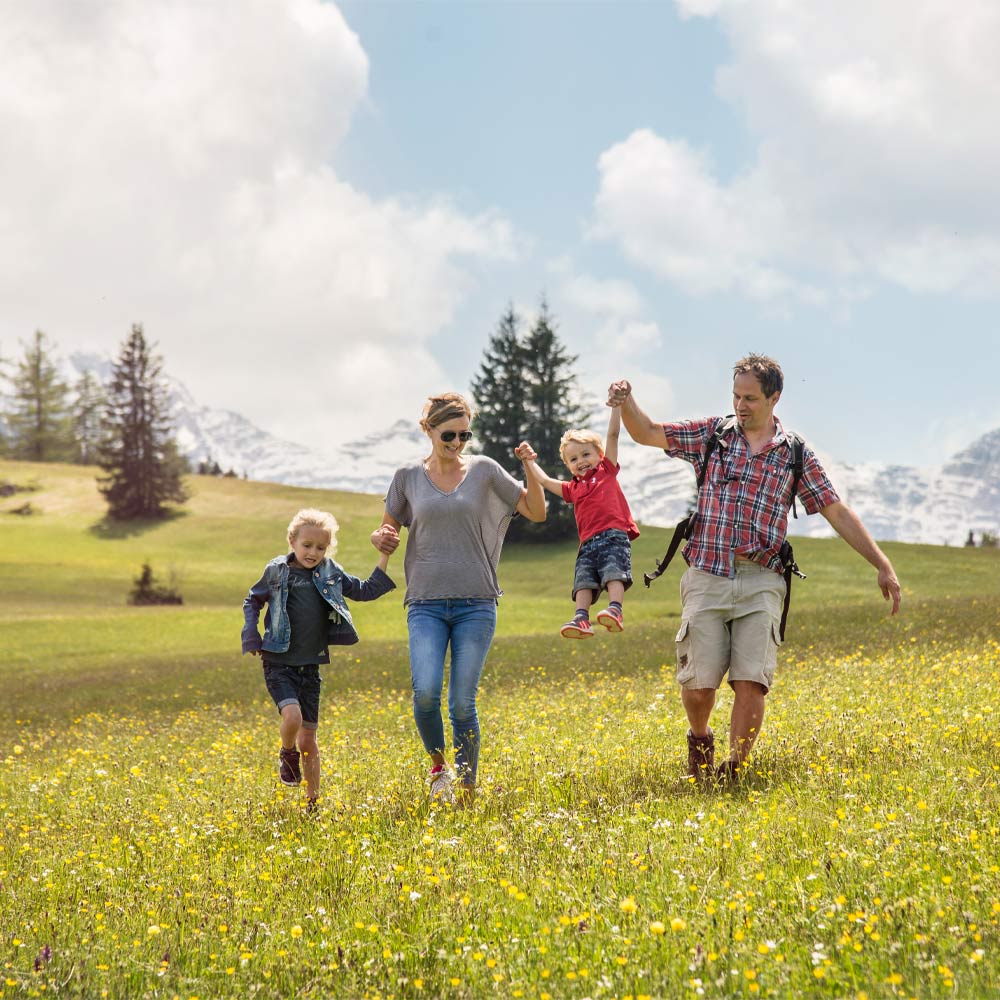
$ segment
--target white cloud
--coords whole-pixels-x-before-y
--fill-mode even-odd
[[[683,16],[715,17],[732,46],[732,61],[718,73],[718,92],[741,112],[757,146],[754,160],[733,177],[723,177],[708,155],[682,141],[639,130],[604,152],[599,161],[600,187],[595,203],[595,233],[618,241],[629,258],[694,294],[730,291],[761,301],[847,302],[863,293],[860,277],[871,274],[910,290],[994,295],[1000,292],[1000,132],[994,122],[1000,96],[1000,6],[981,0],[956,5],[942,0],[789,4],[784,0],[676,0]]]
[[[9,8],[0,38],[0,160],[4,165],[4,196],[0,201],[0,339],[8,344],[42,326],[65,354],[79,345],[116,351],[133,321],[141,321],[164,355],[168,371],[184,380],[199,399],[243,411],[279,434],[299,432],[303,413],[295,398],[308,396],[307,415],[323,435],[343,420],[386,422],[386,410],[417,412],[427,386],[441,383],[442,369],[426,345],[473,289],[468,261],[513,255],[511,227],[493,213],[470,218],[445,202],[415,203],[373,198],[338,178],[330,161],[367,89],[368,58],[336,7],[320,0],[181,0],[167,4],[138,4],[125,0],[71,4],[42,0]]]

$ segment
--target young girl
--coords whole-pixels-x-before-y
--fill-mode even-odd
[[[300,786],[304,770],[309,808],[319,799],[320,761],[316,734],[318,725],[320,685],[319,664],[329,663],[328,644],[355,644],[359,639],[344,599],[371,601],[396,588],[385,572],[389,556],[383,552],[372,575],[365,582],[347,573],[332,558],[338,524],[330,512],[304,508],[293,517],[286,534],[292,552],[272,559],[257,582],[251,588],[243,604],[245,623],[242,633],[242,652],[262,656],[265,682],[281,716],[280,729],[279,780],[287,786]],[[258,633],[259,612],[267,602],[264,640]]]

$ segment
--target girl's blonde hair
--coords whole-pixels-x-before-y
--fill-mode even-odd
[[[566,448],[569,443],[586,444],[593,444],[603,457],[604,451],[604,442],[600,435],[595,431],[583,429],[570,429],[563,434],[559,445],[560,456],[565,464],[566,460]]]
[[[330,536],[330,543],[327,554],[332,556],[336,549],[336,536],[339,526],[335,518],[331,513],[313,508],[305,508],[298,511],[288,525],[287,536],[289,544],[293,542],[301,528],[305,526],[314,526],[327,531]]]
[[[425,433],[445,422],[462,417],[473,418],[474,412],[470,404],[460,393],[450,392],[435,396],[429,397],[424,407],[420,427]]]

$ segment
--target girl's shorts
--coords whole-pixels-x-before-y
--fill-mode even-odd
[[[264,677],[267,688],[275,703],[279,712],[288,704],[298,704],[302,715],[302,727],[308,729],[316,729],[318,724],[321,678],[318,665],[292,666],[265,660],[263,664]]]

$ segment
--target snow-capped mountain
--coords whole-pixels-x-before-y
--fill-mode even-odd
[[[383,495],[396,468],[427,454],[428,442],[415,420],[400,420],[381,432],[340,445],[328,455],[273,436],[239,413],[202,406],[180,382],[167,378],[179,449],[195,465],[208,459],[251,479]],[[961,546],[970,532],[1000,532],[1000,427],[980,437],[942,466],[912,467],[879,463],[847,464],[818,453],[842,499],[857,512],[876,539]],[[669,527],[684,516],[695,488],[692,467],[653,448],[636,445],[623,433],[619,451],[622,487],[638,522]],[[791,534],[821,537],[834,534],[822,516],[807,517],[800,511],[799,519],[789,521]],[[106,379],[111,364],[105,359],[76,353],[70,359],[74,377],[88,369]],[[602,434],[607,422],[603,407],[594,417],[594,427]],[[560,476],[563,470],[547,469],[550,474]]]

